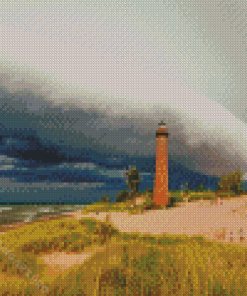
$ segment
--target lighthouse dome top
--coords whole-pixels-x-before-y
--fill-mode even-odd
[[[162,122],[164,121],[162,119],[161,122],[158,123],[159,128],[166,128],[166,123]]]

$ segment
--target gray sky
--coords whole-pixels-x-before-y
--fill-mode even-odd
[[[10,0],[1,2],[0,33],[0,65],[2,86],[10,93],[17,93],[25,88],[42,97],[29,99],[29,112],[40,112],[40,105],[49,103],[51,107],[61,106],[66,118],[73,118],[73,113],[69,112],[69,106],[82,111],[93,108],[100,114],[104,114],[99,130],[81,124],[82,118],[72,127],[78,131],[94,135],[102,143],[113,143],[116,136],[112,128],[129,127],[133,124],[145,128],[149,136],[146,142],[150,143],[159,120],[163,118],[167,121],[171,137],[170,152],[182,158],[186,155],[189,159],[188,164],[194,163],[194,168],[205,171],[210,174],[217,174],[227,170],[224,165],[230,161],[233,169],[241,169],[247,173],[247,137],[246,52],[246,17],[247,5],[245,0],[169,1],[134,0],[126,1],[118,1],[106,0],[62,1]],[[124,148],[127,151],[155,152],[151,144],[136,144],[143,136],[135,133],[128,137],[123,135],[116,145],[119,150],[121,141],[126,141]],[[108,129],[107,136],[102,137],[103,127]],[[88,122],[95,121],[93,116]]]

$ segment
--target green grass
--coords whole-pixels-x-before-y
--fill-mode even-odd
[[[180,202],[184,201],[184,197],[188,197],[188,201],[191,202],[191,201],[206,200],[215,200],[219,197],[229,197],[236,198],[235,194],[233,191],[229,192],[214,192],[209,190],[207,191],[199,192],[201,191],[192,190],[188,190],[188,194],[185,193],[181,191],[177,190],[178,191],[171,191],[170,194],[171,197],[175,198],[175,202]]]
[[[91,212],[123,212],[128,211],[129,214],[136,214],[137,212],[141,212],[152,205],[153,203],[152,198],[151,200],[151,195],[147,193],[144,193],[139,195],[139,197],[145,197],[146,201],[144,205],[133,205],[133,201],[129,200],[124,202],[97,202],[93,204],[86,207],[80,212],[83,214],[87,214]]]
[[[121,233],[109,224],[90,219],[77,220],[61,218],[56,220],[36,223],[10,231],[5,235],[1,237],[1,241],[6,245],[6,249],[11,250],[22,264],[25,263],[32,271],[49,289],[48,295],[173,295],[246,295],[247,279],[246,265],[247,261],[247,249],[236,245],[227,245],[215,242],[211,242],[199,236],[189,237],[182,235],[160,235],[146,236],[136,233]],[[6,280],[0,281],[0,290],[3,295],[8,292],[14,295],[43,295],[31,280],[23,275],[20,278],[20,272],[17,265],[10,261],[1,249],[0,254],[0,267]],[[105,251],[97,253],[82,265],[76,266],[53,276],[48,276],[49,269],[40,259],[41,255],[56,251],[80,253],[93,246],[105,246]]]
[[[133,201],[120,202],[114,203],[116,202],[97,202],[93,204],[86,207],[82,212],[82,214],[86,214],[92,212],[121,212],[128,211],[129,214],[135,214],[141,212],[152,205],[152,194],[145,192],[137,194],[140,197],[145,197],[147,200],[144,205],[137,205],[133,206]],[[184,202],[186,197],[188,198],[188,202],[203,200],[213,200],[211,201],[217,200],[218,197],[230,197],[234,198],[235,197],[233,192],[222,192],[218,194],[210,190],[201,192],[194,190],[189,190],[187,195],[180,190],[171,190],[169,194],[174,206],[178,203]],[[161,206],[160,209],[167,209]]]

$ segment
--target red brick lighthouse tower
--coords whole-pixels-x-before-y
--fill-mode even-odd
[[[165,206],[169,204],[168,191],[168,134],[166,129],[166,125],[162,120],[158,125],[158,129],[156,133],[156,167],[155,180],[154,193],[153,200],[156,205],[160,205]]]

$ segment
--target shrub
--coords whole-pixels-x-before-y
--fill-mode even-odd
[[[109,198],[110,200],[109,196],[105,195],[101,198],[101,202],[109,202]]]
[[[129,192],[126,190],[122,190],[117,196],[116,198],[116,202],[123,202],[130,198]]]

